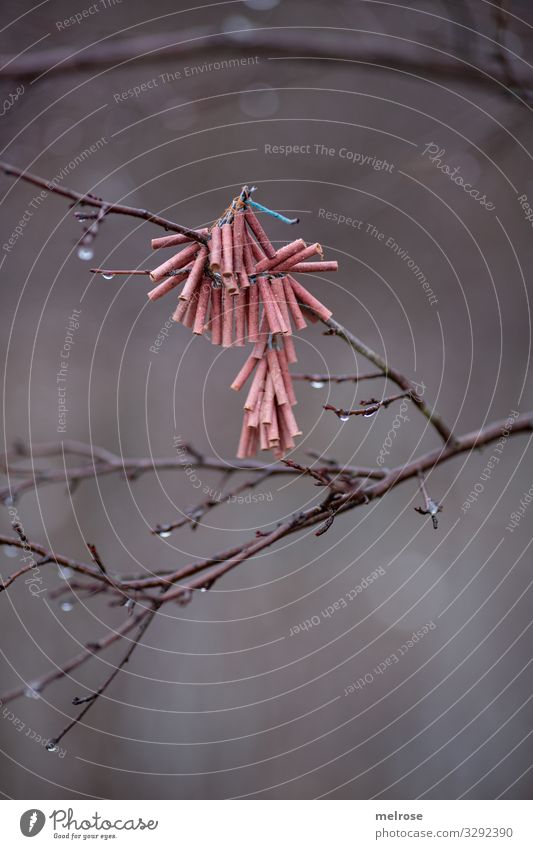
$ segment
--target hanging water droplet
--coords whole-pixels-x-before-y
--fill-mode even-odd
[[[114,278],[114,274],[110,273],[106,274],[102,274],[103,279],[108,280],[110,280]]]
[[[53,741],[50,741],[46,746],[46,750],[53,753],[53,752],[57,752],[59,748],[57,744]]]
[[[310,384],[312,388],[319,389],[323,388],[325,384],[324,383],[323,381],[319,380],[312,380]]]
[[[207,588],[205,586],[200,588],[200,591],[204,593],[207,592]]]
[[[60,606],[62,611],[66,612],[70,612],[73,609],[74,605],[70,602],[66,601],[63,601]]]
[[[4,545],[3,548],[3,552],[6,556],[10,558],[14,558],[18,556],[19,550],[16,546],[8,545]]]
[[[88,261],[92,259],[94,255],[92,248],[83,245],[78,248],[77,254],[80,260]]]
[[[169,531],[160,531],[158,534],[160,538],[167,538],[171,536],[171,532]]]
[[[343,423],[348,421],[350,417],[347,415],[344,414],[339,416],[340,421],[343,422]]]
[[[363,415],[363,417],[370,417],[376,414],[378,410],[378,408],[370,408],[370,409],[366,411]]]
[[[27,698],[38,699],[40,698],[40,694],[38,686],[35,682],[34,684],[29,684],[25,691],[25,695]]]
[[[61,580],[65,580],[66,581],[70,578],[73,573],[73,570],[69,567],[59,566],[58,571],[58,576]]]

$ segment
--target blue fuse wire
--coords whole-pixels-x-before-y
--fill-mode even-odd
[[[291,219],[287,217],[276,211],[270,209],[250,199],[246,200],[248,205],[277,219],[287,224],[293,225],[299,222],[299,218]]]

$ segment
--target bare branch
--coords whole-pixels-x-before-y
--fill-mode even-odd
[[[441,417],[437,412],[424,402],[416,390],[415,384],[393,368],[378,354],[335,320],[330,318],[326,320],[321,320],[330,330],[331,335],[336,335],[343,339],[352,349],[359,353],[379,368],[384,375],[409,394],[412,401],[438,432],[445,443],[454,443],[455,438],[450,428],[446,425]]]
[[[379,371],[374,373],[350,375],[341,374],[337,375],[333,374],[298,374],[291,373],[292,380],[297,380],[306,381],[312,383],[334,383],[339,384],[345,382],[351,382],[356,383],[368,380],[378,379],[387,377],[383,371]]]
[[[362,33],[344,28],[340,31],[328,31],[319,27],[299,28],[273,28],[239,32],[239,52],[244,56],[255,56],[259,53],[272,58],[297,58],[308,63],[317,60],[353,62],[378,66],[385,70],[400,70],[411,73],[463,80],[486,86],[506,85],[506,75],[499,77],[500,66],[490,50],[481,55],[483,66],[471,54],[455,57],[448,52],[428,44],[414,52],[412,41],[397,38],[393,41],[367,37],[369,33]],[[114,40],[102,39],[97,43],[74,50],[70,47],[33,51],[20,55],[4,55],[0,57],[0,79],[34,79],[38,76],[100,69],[111,72],[131,64],[151,62],[158,60],[194,58],[197,54],[216,53],[218,57],[225,49],[232,57],[235,46],[235,33],[215,33],[206,27],[192,30],[149,34]]]
[[[354,410],[347,410],[330,405],[324,405],[323,409],[327,411],[333,411],[341,420],[345,420],[352,416],[359,416],[370,417],[377,413],[380,408],[387,408],[389,405],[398,400],[411,397],[411,393],[403,393],[392,396],[390,396],[381,400],[373,399],[366,401],[361,401],[362,407]]]
[[[206,244],[207,238],[196,231],[143,209],[108,202],[89,193],[83,194],[46,180],[31,173],[5,162],[0,162],[0,170],[7,176],[15,176],[26,182],[83,205],[94,207],[105,210],[105,214],[119,214],[139,218],[162,227],[166,230],[179,233],[188,236],[191,240]]]

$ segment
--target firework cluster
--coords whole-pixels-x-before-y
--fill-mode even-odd
[[[152,239],[152,249],[178,248],[176,252],[149,273],[154,286],[147,295],[153,301],[180,287],[177,306],[172,317],[196,334],[208,336],[212,344],[225,347],[253,345],[253,350],[231,386],[238,391],[251,376],[250,388],[244,406],[244,419],[237,455],[242,458],[253,456],[258,449],[271,449],[278,458],[294,447],[294,437],[301,434],[292,411],[296,401],[288,365],[297,361],[292,334],[305,328],[308,321],[327,320],[332,313],[293,276],[297,274],[337,271],[337,261],[324,261],[322,247],[317,243],[307,245],[301,237],[275,249],[253,207],[271,213],[252,200],[246,186],[212,227],[194,230],[200,241],[181,233]]]

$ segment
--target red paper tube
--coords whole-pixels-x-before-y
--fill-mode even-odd
[[[233,250],[232,227],[231,223],[226,223],[221,227],[222,235],[222,272],[223,276],[231,276],[233,272]]]
[[[289,370],[285,350],[282,348],[276,352],[286,392],[290,405],[292,406],[296,405],[297,401],[294,391],[292,380]]]
[[[233,296],[229,295],[226,290],[223,290],[222,309],[222,347],[231,347],[233,343],[233,315],[234,301]]]
[[[222,251],[222,240],[221,229],[216,223],[211,231],[211,237],[209,243],[209,263],[211,271],[216,272],[220,271]]]
[[[278,404],[282,405],[288,403],[288,398],[276,351],[274,350],[268,350],[266,354],[268,365],[268,369],[272,379],[275,393]]]
[[[255,274],[255,266],[256,262],[254,256],[251,245],[247,240],[243,247],[243,261],[244,267],[248,275]]]
[[[226,292],[230,295],[236,295],[238,292],[238,288],[236,280],[234,274],[222,276],[223,282]]]
[[[258,359],[251,355],[250,355],[237,375],[231,385],[231,389],[235,391],[240,391],[250,375],[252,374],[258,363]]]
[[[263,387],[267,370],[267,361],[263,358],[260,362],[254,376],[249,392],[244,405],[245,410],[252,411],[255,407],[260,391]]]
[[[253,343],[259,342],[259,290],[257,285],[252,285],[247,291],[248,317],[248,340]]]
[[[300,253],[307,247],[303,239],[299,238],[277,250],[274,256],[265,258],[258,263],[256,267],[256,273],[262,272],[281,264],[294,254]],[[316,252],[314,251],[310,255]]]
[[[207,248],[202,247],[194,261],[189,277],[184,287],[179,296],[179,300],[188,300],[199,284],[203,276],[206,257],[207,257]]]
[[[282,279],[278,278],[272,278],[270,282],[271,290],[272,294],[280,312],[285,326],[287,330],[288,336],[292,333],[290,316]]]
[[[283,342],[286,355],[288,363],[295,363],[298,361],[294,344],[292,337],[287,335],[288,336],[283,337]]]
[[[282,405],[278,405],[278,413],[286,428],[291,437],[301,435],[302,433],[297,424],[289,404],[284,404]]]
[[[273,306],[277,316],[277,322],[280,328],[280,332],[285,335],[289,335],[292,331],[291,330],[290,325],[291,324],[287,325],[284,319],[279,305],[276,300],[271,289],[271,297]],[[271,281],[268,282],[271,284]]]
[[[308,326],[307,325],[296,297],[293,291],[288,277],[282,278],[284,290],[285,298],[296,329],[301,330]]]
[[[258,340],[253,348],[252,355],[258,359],[263,357],[268,338],[268,322],[265,312],[262,317],[260,329],[258,335]]]
[[[187,303],[188,307],[183,320],[183,325],[188,328],[192,329],[194,325],[199,301],[199,287],[192,295]]]
[[[245,345],[246,333],[246,291],[241,291],[235,299],[235,345],[241,347]]]
[[[237,281],[239,289],[244,290],[250,288],[250,281],[248,275],[243,267],[237,275]]]
[[[273,407],[271,421],[267,425],[267,433],[269,442],[271,447],[279,444],[280,438],[278,422],[277,414],[275,406]]]
[[[277,406],[277,416],[280,439],[280,447],[283,454],[296,446],[291,435],[281,411],[283,408]],[[290,407],[287,405],[284,406],[290,411]]]
[[[222,292],[221,288],[217,287],[212,289],[211,294],[211,308],[210,317],[211,341],[213,345],[221,345],[222,341]]]
[[[187,243],[192,241],[191,237],[183,234],[175,234],[152,239],[151,243],[152,249],[156,249],[170,247]],[[202,228],[194,231],[200,235],[205,235],[209,232],[207,228]]]
[[[209,279],[204,277],[200,287],[200,291],[193,329],[193,333],[196,335],[203,335],[205,327],[211,291],[211,283]]]
[[[173,314],[172,320],[176,322],[182,322],[188,309],[189,303],[188,301],[178,301],[178,305]]]
[[[258,243],[254,241],[250,241],[250,247],[253,259],[254,265],[254,270],[256,264],[261,261],[265,258],[265,254],[261,247]]]
[[[309,321],[314,324],[318,323],[319,322],[319,318],[313,312],[302,305],[301,308],[302,313],[308,321]]]
[[[274,256],[276,252],[260,222],[252,210],[248,206],[245,212],[246,220],[257,240],[268,257]]]
[[[275,393],[274,386],[271,375],[269,373],[265,382],[265,388],[261,406],[260,417],[260,422],[264,424],[269,424],[272,422],[274,414],[274,407]]]
[[[244,231],[245,218],[243,212],[239,212],[234,215],[233,226],[233,267],[235,272],[240,273],[243,269],[243,253]]]
[[[238,447],[237,452],[237,456],[239,459],[243,459],[249,456],[248,450],[250,442],[251,430],[248,424],[246,414],[243,419],[243,423]]]
[[[281,333],[282,331],[279,312],[277,311],[273,297],[266,279],[261,277],[256,281],[259,288],[260,294],[268,324],[271,333]]]
[[[316,254],[323,256],[322,246],[315,242],[313,245],[307,246],[298,252],[293,254],[285,260],[279,263],[271,269],[274,272],[279,272],[286,271],[303,262]]]
[[[250,437],[248,449],[248,457],[253,457],[257,453],[259,438],[257,429],[251,428],[250,431]]]
[[[249,412],[249,417],[248,422],[251,427],[258,428],[260,424],[260,415],[264,394],[264,388],[261,388],[258,394],[257,400],[255,406],[253,410]]]
[[[325,320],[329,319],[333,313],[324,306],[324,305],[313,296],[297,281],[291,276],[289,276],[290,284],[295,295],[304,305],[310,307],[317,315],[320,319]]]
[[[199,247],[198,243],[194,243],[189,245],[152,271],[150,272],[150,276],[153,282],[158,282],[169,275],[173,271],[183,268],[188,264],[197,253],[204,251],[203,255],[205,256],[205,248]]]
[[[320,262],[300,262],[292,266],[290,264],[284,264],[275,270],[278,272],[284,272],[289,270],[293,273],[311,273],[338,271],[338,261],[322,261]]]
[[[147,293],[148,298],[153,301],[165,295],[187,279],[189,268],[182,273],[171,276],[159,284]]]
[[[267,450],[271,447],[269,443],[267,425],[260,425],[259,431],[260,437],[260,446],[261,450]]]

